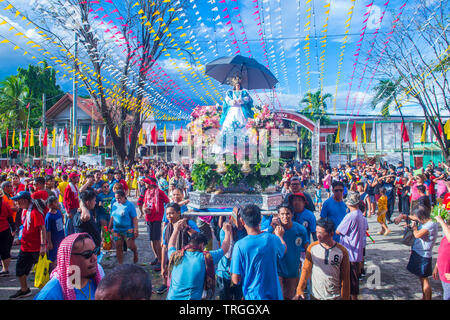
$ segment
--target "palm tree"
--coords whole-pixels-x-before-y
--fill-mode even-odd
[[[331,94],[327,93],[323,95],[320,90],[319,90],[314,93],[309,92],[305,94],[304,98],[300,102],[300,106],[307,104],[298,112],[311,120],[315,121],[319,120],[321,124],[326,124],[330,122],[329,116],[326,115],[327,105],[326,100],[332,98]],[[300,130],[300,134],[299,137],[302,142],[301,155],[306,157],[310,154],[311,150],[311,132],[306,129],[302,127]]]
[[[321,91],[319,90],[314,93],[309,92],[305,94],[305,97],[301,100],[300,104],[306,104],[306,106],[299,112],[312,120],[316,121],[316,120],[320,119],[321,123],[329,121],[326,116],[326,112],[327,108],[326,100],[332,98],[332,95],[329,93],[322,95]]]
[[[13,123],[9,123],[15,127],[22,127],[26,121],[27,117],[27,112],[23,109],[28,102],[30,94],[29,89],[25,83],[24,78],[16,76],[11,76],[7,78],[7,79],[0,83],[0,112],[5,113],[13,111],[14,115],[11,119]]]
[[[396,79],[398,80],[393,81],[389,79],[383,79],[379,81],[378,85],[372,89],[376,92],[374,97],[371,102],[371,106],[373,110],[378,106],[378,104],[382,103],[381,110],[381,115],[386,118],[390,118],[390,113],[389,109],[393,102],[402,115],[397,98],[397,97],[403,90],[404,87],[400,86],[401,78]]]
[[[387,79],[383,79],[379,81],[378,85],[374,87],[375,95],[371,102],[371,106],[373,110],[378,106],[378,104],[382,103],[381,111],[381,115],[385,118],[389,118],[390,114],[389,107],[394,103],[396,107],[400,114],[403,123],[405,123],[401,108],[398,102],[397,97],[404,89],[400,84],[402,78],[400,77],[394,81]],[[401,152],[402,162],[404,163],[403,145],[403,141],[401,141]],[[403,138],[403,130],[400,136]],[[404,126],[402,126],[404,131]]]

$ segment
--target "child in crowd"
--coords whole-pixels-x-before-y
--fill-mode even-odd
[[[47,200],[47,206],[49,209],[49,211],[45,218],[45,225],[47,234],[48,248],[48,259],[52,261],[50,268],[50,272],[53,270],[57,263],[56,259],[59,246],[65,236],[64,230],[64,226],[62,214],[60,210],[60,205],[56,196],[50,196]]]
[[[321,185],[319,184],[316,185],[314,200],[314,203],[317,207],[319,212],[320,210],[321,212],[322,204],[322,192]]]
[[[382,186],[379,190],[381,196],[378,200],[378,207],[377,216],[378,214],[377,222],[380,223],[381,227],[380,233],[379,231],[378,234],[383,235],[387,235],[392,231],[387,227],[386,223],[387,203],[386,189]]]

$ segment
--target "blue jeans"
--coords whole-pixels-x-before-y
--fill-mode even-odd
[[[75,231],[73,221],[73,217],[77,211],[77,209],[72,209],[71,211],[72,215],[72,219],[71,217],[70,219],[68,215],[66,215],[65,231],[65,235],[67,238],[67,236],[72,234],[76,232]]]
[[[441,280],[442,285],[443,289],[443,300],[450,300],[450,283],[447,283]]]

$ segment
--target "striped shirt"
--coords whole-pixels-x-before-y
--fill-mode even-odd
[[[315,299],[324,300],[337,300],[339,299],[348,300],[350,295],[350,265],[348,251],[340,244],[336,242],[333,247],[327,249],[317,241],[311,244],[307,249],[306,254],[305,261],[302,268],[301,277],[297,289],[297,295],[303,295],[307,284],[307,280],[311,277],[312,289],[312,295]]]

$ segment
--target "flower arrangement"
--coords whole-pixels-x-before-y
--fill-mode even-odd
[[[220,119],[221,113],[219,110],[219,105],[213,106],[197,106],[194,110],[191,115],[192,119],[190,126],[200,128],[204,131],[212,128],[219,129],[220,127]]]
[[[188,125],[188,129],[189,133],[193,136],[201,136],[206,138],[206,143],[210,143],[214,141],[207,141],[211,138],[205,135],[205,132],[210,129],[220,129],[220,122],[221,112],[218,105],[213,106],[197,106],[194,110],[191,115],[192,121]]]
[[[281,125],[282,121],[280,117],[274,113],[270,112],[268,105],[264,105],[261,107],[257,106],[253,108],[254,114],[254,119],[249,119],[247,123],[246,128],[253,131],[256,130],[260,130],[264,129],[269,130],[277,128]]]

